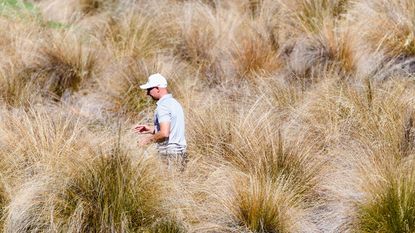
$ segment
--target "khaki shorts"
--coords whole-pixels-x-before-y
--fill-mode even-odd
[[[184,170],[188,161],[188,157],[187,152],[175,153],[163,153],[159,152],[161,159],[166,166],[167,164],[167,168],[170,170],[174,168],[179,170],[182,171]]]

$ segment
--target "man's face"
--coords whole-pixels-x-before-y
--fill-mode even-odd
[[[159,98],[159,91],[158,87],[151,87],[153,88],[148,88],[147,91],[147,95],[151,96],[154,100],[158,100]]]

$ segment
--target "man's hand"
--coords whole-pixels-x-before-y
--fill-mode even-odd
[[[150,127],[146,125],[135,125],[133,129],[135,133],[142,134],[147,134],[152,133],[152,130],[154,130]]]
[[[138,141],[138,145],[141,147],[147,145],[152,142],[153,138],[153,136],[151,135],[149,136],[147,136],[142,139]]]

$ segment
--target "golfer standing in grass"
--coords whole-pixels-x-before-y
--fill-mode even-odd
[[[183,110],[181,104],[167,91],[167,81],[161,74],[157,73],[149,76],[148,82],[140,86],[141,89],[147,90],[147,95],[151,96],[154,100],[157,100],[157,105],[154,116],[154,127],[149,127],[151,126],[141,124],[134,127],[134,131],[139,134],[149,134],[139,141],[139,146],[144,146],[153,143],[157,143],[157,148],[162,158],[170,168],[171,163],[179,163],[179,165],[184,166],[187,156],[186,152],[185,123]]]

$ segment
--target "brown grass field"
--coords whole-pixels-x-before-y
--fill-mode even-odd
[[[307,233],[312,232],[415,233],[415,2],[411,0],[26,0],[0,0],[0,228],[2,232],[47,232],[236,233]],[[184,107],[186,118],[186,133],[190,160],[184,172],[165,169],[154,147],[140,148],[137,143],[140,138],[132,132],[132,125],[141,122],[151,123],[155,104],[138,86],[156,71],[168,77],[169,89]]]

